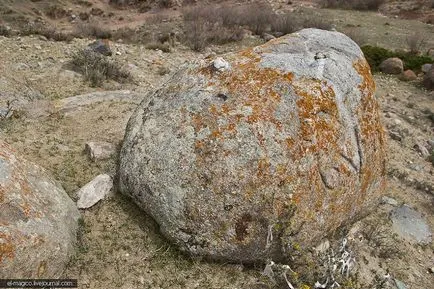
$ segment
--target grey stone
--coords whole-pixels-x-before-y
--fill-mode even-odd
[[[92,141],[85,144],[85,151],[89,158],[93,161],[107,159],[111,157],[116,151],[116,146],[113,144],[106,142],[94,142]]]
[[[387,204],[393,206],[398,206],[398,201],[390,197],[384,196],[383,196],[381,200],[382,204]]]
[[[343,223],[358,217],[377,205],[385,185],[385,138],[374,93],[374,83],[369,67],[359,47],[344,34],[315,29],[305,29],[259,46],[223,56],[232,69],[220,72],[207,62],[202,60],[187,64],[174,74],[168,82],[139,105],[128,124],[120,156],[119,175],[119,190],[130,197],[158,223],[163,234],[182,249],[192,254],[217,259],[248,262],[270,258],[274,260],[289,258],[297,243],[302,248],[311,248]]]
[[[143,98],[143,95],[127,90],[120,90],[118,91],[109,91],[95,92],[87,94],[69,97],[58,100],[55,103],[56,110],[61,113],[70,114],[80,110],[80,109],[84,107],[88,107],[94,104],[105,102],[117,102],[136,103],[136,104],[140,103]]]
[[[397,208],[391,212],[392,227],[395,232],[400,236],[405,239],[410,241],[425,244],[429,244],[432,240],[432,234],[430,229],[426,221],[422,215],[418,212],[406,205],[404,205],[398,208]]]
[[[111,48],[110,47],[108,41],[104,40],[98,40],[88,45],[88,48],[95,52],[96,52],[105,56],[111,56],[112,54]]]
[[[392,74],[400,74],[402,73],[404,68],[403,62],[401,59],[394,57],[396,58],[389,58],[385,60],[381,63],[379,67],[380,69],[383,73]]]
[[[59,184],[43,169],[38,166],[27,161],[21,157],[9,146],[0,139],[0,278],[60,278],[70,257],[74,252],[74,245],[76,241],[76,232],[80,215],[74,203]]]
[[[217,57],[213,62],[213,67],[218,71],[224,71],[229,69],[230,67],[229,63],[221,57]]]
[[[272,35],[267,33],[263,33],[261,36],[265,41],[269,41],[275,39],[276,37]]]
[[[77,208],[82,209],[90,208],[98,202],[106,197],[110,192],[113,186],[113,182],[111,177],[106,174],[101,174],[94,179],[83,187],[76,193],[79,198],[77,202]]]
[[[425,88],[430,90],[434,89],[434,66],[431,66],[430,70],[426,73],[423,80],[423,84],[425,87]]]
[[[430,70],[432,66],[432,64],[424,64],[423,66],[422,64],[421,71],[424,73],[428,73]]]
[[[393,279],[394,281],[394,283],[396,287],[396,289],[407,289],[407,286],[401,281],[397,279]]]

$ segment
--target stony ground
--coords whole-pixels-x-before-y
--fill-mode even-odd
[[[82,80],[81,75],[71,70],[68,64],[73,53],[88,44],[91,40],[76,39],[69,43],[47,41],[37,36],[0,38],[0,107],[5,107],[7,100],[13,100],[14,118],[0,122],[0,135],[27,158],[47,168],[62,184],[75,201],[77,190],[101,172],[115,174],[117,160],[113,158],[105,161],[91,162],[82,151],[87,141],[105,141],[117,144],[121,143],[126,122],[137,104],[149,92],[163,84],[180,64],[193,59],[204,58],[212,51],[218,54],[261,43],[259,38],[250,38],[240,43],[212,48],[203,53],[195,53],[180,45],[170,53],[146,49],[141,45],[113,43],[114,56],[132,73],[135,82],[124,84],[110,82],[99,88],[92,88]],[[357,262],[357,272],[349,282],[342,284],[344,288],[389,288],[379,285],[387,273],[406,284],[408,288],[431,288],[434,281],[434,244],[423,245],[395,234],[390,217],[390,212],[405,203],[422,214],[430,228],[434,230],[434,167],[414,146],[421,143],[426,145],[434,142],[434,93],[425,91],[417,82],[405,83],[392,76],[378,74],[374,76],[377,84],[377,95],[382,111],[383,122],[388,134],[388,188],[385,195],[391,198],[362,220],[341,230],[329,238],[332,245],[338,246],[344,236],[348,237],[350,246]],[[271,288],[272,284],[261,274],[263,267],[210,263],[183,255],[162,238],[155,223],[126,198],[114,192],[113,196],[82,212],[83,220],[80,224],[79,245],[64,276],[79,278],[80,288]],[[387,47],[404,48],[406,35],[422,30],[428,35],[434,35],[434,27],[414,20],[391,19],[374,13],[323,10],[315,12],[327,15],[338,27],[363,26],[369,42]],[[112,90],[129,90],[130,98],[115,98],[111,101],[99,100],[85,106],[64,99],[77,95]],[[300,265],[300,276],[309,275]],[[319,258],[312,261],[320,263]]]

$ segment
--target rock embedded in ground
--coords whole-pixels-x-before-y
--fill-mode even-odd
[[[400,236],[408,241],[415,242],[423,244],[427,244],[431,243],[432,239],[432,233],[424,217],[418,212],[406,205],[400,206],[402,207],[397,208],[391,212],[392,227],[394,231]]]
[[[110,192],[113,186],[113,182],[111,177],[106,174],[101,174],[94,179],[88,183],[77,192],[77,195],[79,199],[77,202],[77,207],[80,209],[86,209],[91,207],[101,200],[105,198]]]
[[[94,142],[92,141],[85,144],[85,151],[88,156],[90,160],[94,161],[107,159],[114,155],[116,151],[116,146],[113,144],[106,142]]]
[[[212,61],[201,61],[185,65],[161,88],[139,106],[129,121],[120,157],[119,176],[120,191],[128,195],[158,223],[163,234],[185,251],[213,259],[248,262],[271,258],[275,260],[287,259],[294,250],[313,246],[331,232],[343,224],[366,213],[378,202],[385,185],[385,135],[380,122],[378,105],[374,96],[375,86],[369,67],[359,47],[344,34],[314,29],[306,29],[269,42],[261,46],[222,56],[230,65],[230,69],[221,71],[215,69]]]
[[[421,71],[424,73],[428,73],[432,66],[432,64],[428,64],[430,63],[426,64],[423,64],[421,67]]]
[[[413,81],[417,79],[417,75],[411,70],[407,70],[403,72],[402,72],[399,77],[400,80],[405,81]]]
[[[108,40],[104,39],[100,40],[96,40],[96,41],[89,44],[88,47],[88,48],[97,53],[101,54],[105,56],[111,56],[112,54],[112,53]]]
[[[73,251],[73,247],[76,240],[76,232],[80,215],[74,203],[59,184],[54,181],[43,169],[23,159],[8,145],[0,140],[0,278],[56,278],[60,277]]]
[[[382,72],[388,74],[400,74],[403,72],[404,64],[403,66],[403,62],[401,59],[394,57],[396,58],[389,58],[385,60],[381,63],[379,67]]]

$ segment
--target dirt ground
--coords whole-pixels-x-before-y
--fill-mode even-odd
[[[91,162],[83,152],[85,143],[89,141],[105,141],[119,145],[122,140],[126,123],[138,102],[165,82],[180,64],[193,59],[205,59],[210,52],[218,54],[258,44],[264,41],[257,37],[246,39],[239,43],[211,47],[201,54],[179,45],[169,53],[147,49],[137,44],[111,43],[115,58],[131,71],[135,82],[124,84],[109,81],[101,88],[92,88],[82,80],[81,75],[69,69],[67,65],[73,52],[86,46],[91,40],[76,39],[69,43],[48,41],[37,36],[15,37],[8,38],[0,36],[0,107],[4,107],[7,100],[15,100],[15,118],[0,122],[0,136],[27,158],[47,168],[63,186],[72,199],[77,200],[76,191],[100,173],[116,174],[116,157],[105,161]],[[64,275],[79,280],[79,288],[273,288],[273,284],[262,274],[263,266],[214,263],[192,258],[181,253],[159,234],[157,224],[139,209],[127,198],[115,192],[111,197],[82,212],[77,250]],[[423,89],[418,81],[405,83],[392,76],[376,73],[377,96],[382,112],[382,118],[387,133],[397,132],[402,140],[388,138],[388,188],[384,194],[402,204],[407,204],[422,214],[433,231],[434,227],[434,167],[413,147],[419,142],[434,142],[434,93]],[[434,244],[423,245],[403,239],[392,232],[390,213],[397,205],[386,204],[381,205],[365,218],[340,230],[328,238],[330,243],[337,246],[346,236],[357,263],[357,269],[341,288],[393,288],[380,284],[387,274],[405,283],[408,289],[430,289],[434,283]],[[339,31],[356,27],[365,34],[368,43],[388,48],[406,49],[406,37],[418,31],[426,35],[426,49],[434,46],[434,27],[418,20],[387,17],[379,13],[310,8],[312,1],[292,1],[293,5],[287,5],[287,1],[275,1],[274,5],[283,9],[292,9],[303,4],[298,13],[316,13],[331,20]],[[72,106],[66,110],[64,99],[77,95],[113,90],[129,90],[133,99],[97,102],[86,106]],[[113,8],[115,22],[110,22],[116,27],[129,23],[140,23],[145,16]],[[298,273],[290,277],[305,279],[310,288],[314,288],[312,281],[302,266],[291,268]],[[89,1],[105,10],[104,1]],[[67,20],[55,20],[55,24],[68,26]],[[80,4],[72,4],[66,8],[81,9]],[[36,13],[29,7],[24,7],[28,13]],[[172,9],[167,13],[173,16],[178,12]],[[0,7],[11,5],[9,0]],[[424,11],[423,17],[432,12]],[[44,1],[32,3],[37,6]]]

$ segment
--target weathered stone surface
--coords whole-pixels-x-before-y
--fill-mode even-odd
[[[423,64],[421,67],[421,71],[424,73],[426,73],[431,69],[432,65],[433,64],[429,64],[430,63],[426,64]]]
[[[434,89],[434,66],[431,66],[430,70],[426,73],[423,80],[423,84],[427,89],[432,90]]]
[[[404,65],[402,60],[398,58],[388,58],[381,63],[379,67],[380,69],[383,73],[392,74],[399,74],[403,72]]]
[[[111,177],[106,174],[101,174],[94,179],[83,187],[76,193],[79,198],[77,202],[77,207],[81,209],[85,209],[91,207],[101,200],[105,198],[110,192],[113,186],[113,182]]]
[[[89,142],[85,144],[85,151],[89,158],[93,161],[107,159],[111,157],[116,151],[116,146],[113,144],[105,142]]]
[[[424,217],[418,212],[406,205],[404,205],[398,208],[397,208],[391,212],[392,227],[397,234],[403,238],[409,241],[414,242],[425,244],[431,243],[432,239],[432,233]]]
[[[139,106],[129,121],[120,158],[119,178],[120,190],[129,196],[157,221],[163,234],[188,252],[216,259],[247,261],[288,258],[294,248],[312,246],[333,230],[377,204],[385,183],[385,135],[379,119],[378,106],[374,96],[375,85],[368,65],[359,47],[344,34],[314,29],[307,29],[273,40],[261,46],[222,56],[230,65],[230,70],[216,71],[212,61],[186,65],[167,83]]]
[[[41,168],[21,158],[7,145],[0,140],[0,278],[55,278],[60,276],[72,252],[76,237],[76,231],[78,224],[79,213],[74,203],[60,186]]]

